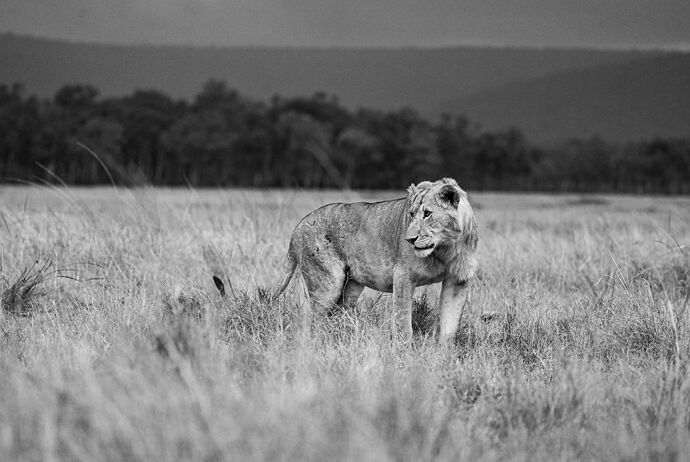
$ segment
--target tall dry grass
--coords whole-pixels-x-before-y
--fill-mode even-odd
[[[473,194],[481,228],[479,255],[482,270],[453,348],[438,348],[433,337],[437,288],[418,289],[415,315],[416,341],[410,348],[392,344],[381,326],[389,296],[367,291],[357,307],[306,323],[300,309],[301,287],[295,283],[286,297],[271,302],[256,287],[270,287],[278,278],[292,227],[303,214],[327,201],[356,199],[353,193],[323,192],[5,188],[0,188],[0,293],[21,293],[29,274],[51,261],[22,305],[4,300],[0,316],[0,460],[555,460],[687,460],[690,456],[690,314],[690,198]],[[217,272],[226,281],[227,298],[219,298],[210,277]]]

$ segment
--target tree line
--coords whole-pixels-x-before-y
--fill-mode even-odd
[[[84,185],[100,184],[271,187],[335,187],[373,189],[404,188],[411,182],[451,175],[468,190],[574,191],[672,193],[690,193],[690,139],[656,139],[624,144],[609,142],[600,138],[573,139],[545,147],[529,142],[519,130],[486,131],[463,116],[442,115],[437,121],[426,120],[409,107],[387,112],[369,109],[349,110],[334,97],[320,92],[308,97],[287,98],[276,96],[265,102],[245,97],[218,80],[209,80],[191,101],[176,99],[158,91],[140,89],[124,97],[101,97],[95,87],[83,84],[62,86],[51,100],[28,94],[21,84],[0,85],[0,181],[59,182]]]

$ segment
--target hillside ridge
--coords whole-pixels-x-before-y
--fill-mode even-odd
[[[656,134],[656,127],[673,127],[662,134],[680,137],[687,112],[687,85],[673,85],[676,94],[668,95],[668,88],[652,86],[654,77],[641,79],[650,83],[637,95],[630,95],[635,104],[605,103],[612,93],[589,94],[607,86],[596,84],[598,78],[607,83],[613,74],[620,76],[622,71],[640,75],[639,65],[650,75],[657,75],[647,63],[650,59],[663,58],[670,62],[685,63],[690,54],[672,51],[638,50],[627,51],[587,49],[465,46],[430,48],[346,48],[234,47],[183,45],[132,45],[76,42],[5,33],[0,35],[0,83],[23,82],[28,92],[51,98],[61,86],[70,83],[87,83],[96,86],[104,96],[121,96],[137,89],[156,89],[178,98],[191,98],[208,79],[222,79],[245,96],[265,100],[277,94],[288,97],[323,92],[335,95],[348,107],[394,110],[407,105],[433,121],[443,112],[464,114],[488,127],[518,126],[537,139],[548,140],[597,133],[616,139],[624,139],[632,133]],[[645,131],[646,113],[635,108],[664,103],[667,107],[665,117],[654,116]],[[552,109],[549,102],[564,99],[572,105],[571,114]],[[690,71],[683,65],[672,65],[680,80],[690,82]],[[588,84],[587,98],[582,98],[578,81],[568,75],[582,76]],[[637,113],[611,114],[606,107],[634,108]],[[603,101],[598,105],[591,103],[594,99]]]

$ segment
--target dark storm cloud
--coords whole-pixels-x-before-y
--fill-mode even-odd
[[[462,1],[440,0],[236,0],[232,1],[214,0],[2,0],[0,7],[0,30],[73,39],[113,42],[181,43],[231,45],[396,46],[407,45],[428,46],[474,43],[500,45],[633,47],[689,47],[690,29],[686,26],[690,13],[690,0],[546,0],[515,1],[479,0]]]

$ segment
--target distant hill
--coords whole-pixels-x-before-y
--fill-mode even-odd
[[[532,136],[542,140],[597,133],[616,138],[650,134],[682,134],[690,99],[690,72],[687,65],[688,55],[651,52],[549,49],[456,47],[431,49],[421,48],[388,49],[242,48],[87,44],[3,34],[0,39],[0,83],[23,82],[30,92],[49,97],[65,83],[89,83],[99,88],[104,95],[123,95],[137,88],[159,89],[175,97],[192,97],[210,77],[222,79],[245,95],[265,99],[275,94],[287,96],[308,95],[318,91],[336,94],[346,106],[388,109],[411,105],[427,117],[436,117],[443,111],[464,113],[490,127],[513,125],[523,128]],[[623,88],[632,75],[628,91]],[[653,85],[656,77],[664,84]]]
[[[670,54],[662,56],[646,57],[632,61],[555,73],[542,77],[519,82],[512,82],[493,89],[477,93],[447,106],[446,111],[466,113],[489,129],[519,126],[529,138],[544,141],[556,140],[568,136],[583,136],[601,135],[609,139],[620,140],[648,139],[655,136],[670,137],[690,137],[690,54]]]

